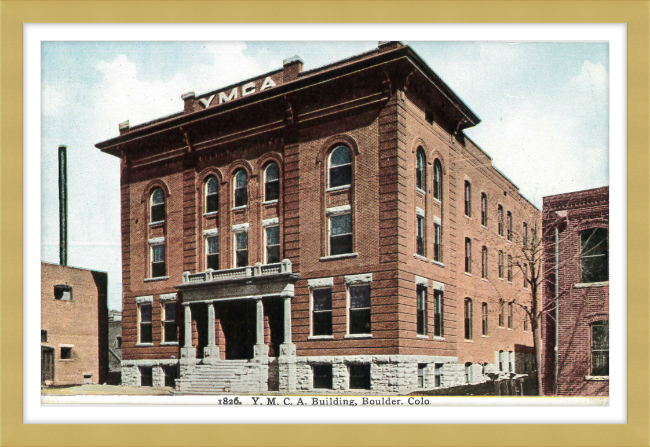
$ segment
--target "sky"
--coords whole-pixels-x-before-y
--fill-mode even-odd
[[[68,265],[107,271],[109,275],[109,309],[121,309],[121,277],[119,159],[96,150],[95,144],[118,135],[118,124],[127,120],[133,125],[183,110],[182,94],[191,91],[199,94],[280,68],[284,59],[300,54],[306,71],[377,47],[377,41],[363,42],[71,42],[42,42],[41,56],[41,261],[58,263],[58,193],[57,148],[61,143],[68,146]],[[609,185],[609,131],[608,127],[609,57],[607,43],[475,42],[434,42],[406,41],[483,121],[465,133],[492,157],[494,165],[519,187],[522,194],[540,208],[544,196]]]

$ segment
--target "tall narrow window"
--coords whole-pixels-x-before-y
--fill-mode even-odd
[[[212,213],[218,211],[219,197],[218,182],[215,176],[210,176],[207,180],[205,184],[205,213]]]
[[[427,286],[423,284],[417,284],[417,335],[426,335],[427,331],[426,326],[426,313],[427,290]]]
[[[503,351],[499,351],[499,370],[502,371],[506,371],[507,360],[506,359],[506,353]]]
[[[270,227],[266,227],[266,264],[276,263],[280,262],[280,237],[279,226],[274,226]]]
[[[235,173],[234,180],[234,195],[235,207],[240,207],[247,206],[248,202],[248,176],[245,170],[241,169]]]
[[[161,188],[157,188],[151,193],[150,204],[151,208],[150,215],[150,222],[153,223],[163,222],[165,219],[165,196],[163,191]]]
[[[471,239],[469,238],[465,238],[465,272],[467,273],[471,273],[471,266],[472,262],[471,257]]]
[[[164,342],[177,342],[178,340],[176,319],[177,309],[177,302],[164,302],[164,319],[163,323],[164,335]]]
[[[331,288],[317,288],[312,290],[313,307],[312,320],[312,335],[317,336],[328,336],[332,335],[332,292]]]
[[[371,334],[371,315],[370,292],[370,284],[366,284],[362,285],[349,287],[349,298],[350,302],[349,313],[349,334]]]
[[[425,170],[426,166],[426,162],[424,153],[423,148],[419,147],[416,153],[416,183],[419,190],[426,191],[426,174]]]
[[[508,276],[507,280],[510,282],[514,281],[513,280],[513,263],[512,256],[510,255],[508,255]]]
[[[526,248],[528,244],[528,225],[525,221],[523,224],[523,247]]]
[[[487,337],[488,333],[488,304],[483,302],[482,307],[482,335]]]
[[[513,302],[509,302],[508,305],[508,327],[509,329],[513,329],[513,321],[514,317]]]
[[[352,253],[352,225],[351,214],[343,214],[339,215],[334,215],[330,217],[330,255],[338,255]]]
[[[444,337],[444,331],[443,324],[444,326],[443,311],[443,292],[440,290],[434,290],[434,336],[439,337]]]
[[[527,288],[528,282],[528,266],[527,264],[523,264],[523,287],[526,288]]]
[[[144,303],[139,305],[139,321],[140,319],[139,328],[140,328],[139,335],[139,343],[152,343],[152,305],[149,303]]]
[[[503,209],[502,205],[498,205],[498,234],[501,236],[505,235],[504,234],[504,222]]]
[[[434,379],[434,385],[436,388],[441,387],[441,376],[442,368],[444,364],[437,363],[435,364]]]
[[[265,194],[264,199],[266,202],[278,200],[279,198],[280,186],[279,173],[279,169],[278,165],[274,162],[268,164],[264,172],[265,174]]]
[[[523,317],[524,315],[523,325],[523,329],[524,331],[528,331],[528,322],[529,318],[528,313],[528,307],[526,306],[524,306],[524,310]]]
[[[464,184],[464,190],[465,214],[466,216],[471,217],[471,186],[470,182],[466,180]]]
[[[472,301],[470,298],[466,298],[464,303],[465,305],[465,313],[464,311],[465,317],[464,319],[465,323],[465,332],[464,330],[465,339],[470,340],[472,339]]]
[[[161,244],[157,245],[151,245],[151,278],[165,277],[166,275],[165,244]]]
[[[218,270],[220,269],[220,259],[219,255],[220,251],[219,237],[220,236],[217,235],[206,238],[206,265],[207,269]]]
[[[488,276],[488,252],[487,247],[483,246],[482,249],[482,278],[487,280]]]
[[[609,326],[608,321],[599,321],[591,324],[591,376],[609,376]]]
[[[505,308],[505,304],[503,300],[500,300],[499,303],[499,308],[498,323],[499,327],[503,327],[504,325],[504,318]]]
[[[335,148],[330,155],[329,166],[329,187],[331,188],[349,185],[351,184],[352,172],[351,154],[350,149],[342,145]]]
[[[434,199],[442,201],[442,166],[440,161],[437,158],[434,162],[434,178],[433,193]]]
[[[424,216],[418,214],[416,217],[416,225],[417,229],[416,240],[416,246],[417,254],[421,256],[425,256],[425,239],[424,234],[425,236],[424,223]]]
[[[581,232],[581,250],[580,254],[581,278],[581,283],[603,282],[608,281],[608,230],[603,228],[595,228]]]
[[[434,261],[438,262],[442,262],[442,252],[441,237],[441,233],[442,229],[440,223],[434,223]]]
[[[498,277],[503,279],[504,275],[504,254],[502,250],[500,250],[498,256]]]
[[[487,196],[484,192],[481,195],[481,224],[486,227],[488,226],[488,213],[487,208],[488,210]]]
[[[512,214],[509,210],[507,213],[507,239],[511,241],[512,241],[513,237],[513,225]]]
[[[248,256],[248,233],[245,231],[240,231],[235,234],[236,242],[235,246],[236,252],[236,267],[244,267],[249,265]]]

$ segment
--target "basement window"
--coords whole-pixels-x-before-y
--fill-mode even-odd
[[[141,386],[146,387],[152,387],[153,385],[153,380],[152,367],[147,367],[141,366],[143,367],[140,367]]]
[[[41,330],[41,342],[47,342],[47,330]]]
[[[72,359],[72,347],[61,347],[60,356],[61,360],[68,360]]]
[[[313,389],[333,389],[332,372],[332,364],[320,364],[318,365],[313,365]]]
[[[174,365],[163,366],[164,377],[165,383],[165,387],[170,387],[174,388],[176,381],[178,377],[178,366]]]
[[[54,285],[54,296],[55,300],[70,301],[72,300],[72,287],[68,285]]]
[[[427,364],[418,364],[418,387],[420,388],[424,388],[425,386],[425,379],[424,374]]]
[[[361,389],[370,390],[371,379],[370,372],[370,364],[349,364],[350,380],[350,389]]]

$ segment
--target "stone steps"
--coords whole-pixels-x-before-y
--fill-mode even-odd
[[[245,361],[224,361],[223,363],[204,365],[196,365],[193,370],[177,381],[176,394],[210,395],[238,391],[255,390],[259,389],[261,377],[262,365]]]

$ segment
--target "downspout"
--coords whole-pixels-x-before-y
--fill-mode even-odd
[[[555,353],[554,378],[554,392],[557,397],[558,392],[559,348],[559,308],[558,304],[559,294],[559,248],[558,250],[559,242],[559,230],[557,226],[555,228],[555,298],[555,344],[554,349]]]

